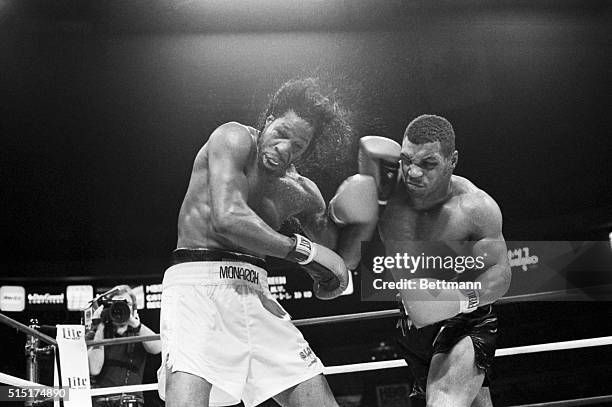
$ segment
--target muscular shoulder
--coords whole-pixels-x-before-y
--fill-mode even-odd
[[[205,163],[211,158],[229,160],[238,163],[246,164],[254,152],[256,148],[253,137],[248,127],[236,122],[228,122],[216,128],[211,134],[207,142],[197,155],[196,162],[199,160]]]
[[[209,139],[212,148],[225,148],[232,149],[232,151],[249,151],[252,147],[253,138],[248,127],[236,122],[229,122],[220,126],[214,130]]]
[[[304,200],[303,200],[305,208],[304,209],[309,212],[320,212],[324,211],[326,206],[323,198],[319,189],[315,183],[311,180],[297,173],[297,171],[291,171],[288,175],[292,177],[303,191],[304,195]]]
[[[462,177],[454,176],[453,180],[458,192],[459,206],[462,212],[475,227],[478,231],[489,232],[497,230],[501,231],[502,219],[501,210],[495,201],[491,196],[468,180]]]

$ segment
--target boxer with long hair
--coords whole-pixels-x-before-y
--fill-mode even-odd
[[[177,247],[173,254],[174,263],[164,275],[161,313],[162,365],[159,371],[160,395],[164,393],[167,407],[222,405],[232,405],[242,400],[247,407],[254,406],[271,397],[283,406],[337,406],[323,373],[323,365],[281,306],[272,297],[268,288],[265,257],[270,256],[295,262],[313,277],[315,296],[329,300],[340,295],[348,285],[348,268],[356,267],[360,256],[359,245],[375,228],[377,207],[373,179],[357,175],[345,183],[328,208],[316,184],[298,173],[295,163],[305,159],[318,141],[330,133],[329,128],[343,125],[339,107],[333,96],[322,92],[317,79],[288,80],[273,96],[265,112],[265,119],[259,129],[234,122],[223,124],[214,131],[196,156],[188,188],[179,214]],[[287,236],[278,232],[283,222],[292,217],[298,219],[304,235]],[[355,195],[362,197],[356,205]]]

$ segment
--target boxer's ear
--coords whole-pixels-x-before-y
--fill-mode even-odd
[[[458,162],[458,152],[456,149],[452,154],[450,159],[451,161],[451,170],[454,170]]]

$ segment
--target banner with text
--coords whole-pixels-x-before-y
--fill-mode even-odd
[[[57,325],[57,334],[56,338],[58,345],[62,387],[69,387],[70,399],[64,402],[64,407],[91,407],[90,382],[86,342],[85,341],[85,330],[83,325]],[[55,370],[57,376],[57,366]],[[55,383],[58,381],[56,376]]]

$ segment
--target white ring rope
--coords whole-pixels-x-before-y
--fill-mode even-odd
[[[495,354],[496,357],[500,357],[521,354],[536,353],[548,351],[552,351],[576,349],[590,347],[612,345],[612,336],[602,337],[551,343],[531,345],[518,347],[498,349]],[[325,367],[324,374],[328,375],[358,372],[393,368],[406,367],[407,365],[403,359],[391,360],[332,366]],[[92,389],[92,396],[140,391],[157,390],[157,383],[140,385],[122,386],[96,389]]]
[[[509,356],[514,355],[550,351],[567,350],[579,348],[612,345],[612,336],[608,336],[606,337],[602,337],[567,341],[541,344],[522,346],[509,348],[499,349],[496,350],[495,355],[497,357]]]
[[[575,399],[545,402],[540,403],[528,404],[517,406],[511,406],[514,407],[571,407],[588,405],[604,403],[605,402],[612,401],[612,395],[606,395],[604,396],[598,396]]]
[[[531,345],[500,349],[496,350],[495,356],[500,357],[550,351],[566,350],[590,347],[612,345],[612,336],[603,337],[557,342]],[[330,366],[325,368],[324,373],[328,375],[359,372],[408,366],[403,359],[392,360],[360,363],[347,365]],[[293,321],[295,325],[301,326],[347,321],[369,319],[392,316],[400,313],[395,310],[385,310],[372,312],[305,319]],[[91,389],[91,396],[98,396],[112,394],[145,391],[155,391],[158,387],[157,383]],[[598,400],[602,397],[609,400],[612,396],[602,396],[589,398],[546,403],[532,404],[523,407],[577,405],[590,405],[592,400]],[[21,387],[35,386],[40,387],[49,387],[6,374],[0,372],[0,383]],[[153,340],[158,339],[159,334],[145,337],[133,337],[133,341]],[[6,322],[11,319],[4,316],[0,322]],[[88,347],[97,344],[93,342],[88,342]],[[562,404],[567,402],[574,402],[578,404]],[[105,342],[113,340],[103,340],[95,342]],[[18,329],[22,327],[9,324]],[[33,330],[27,326],[28,330]]]
[[[91,388],[91,397],[111,394],[128,393],[144,391],[158,391],[158,383],[152,383],[150,384],[143,384],[137,385],[121,386],[101,388]]]
[[[513,407],[565,407],[587,405],[612,401],[612,395],[599,396],[559,401],[555,401],[515,406]],[[91,397],[111,394],[124,393],[142,391],[155,391],[159,388],[157,383],[148,384],[91,389]],[[19,387],[24,386],[40,386],[38,383],[31,382],[12,376],[0,373],[0,383],[3,383]],[[345,366],[359,366],[363,369],[357,371],[373,370],[382,368],[382,362],[371,362]],[[346,373],[349,371],[336,372],[333,370],[343,366],[333,366],[326,369],[325,374]],[[392,367],[402,367],[401,366],[390,366]]]
[[[346,365],[340,365],[325,367],[324,373],[328,375],[358,372],[375,370],[392,368],[405,367],[407,366],[406,362],[402,358],[397,360],[392,360],[372,362],[368,362]]]
[[[20,387],[42,387],[49,388],[51,387],[34,382],[26,380],[0,372],[0,383],[6,384],[11,386]]]
[[[523,405],[512,407],[563,407],[587,405],[606,402],[612,400],[612,395],[599,396],[559,401],[555,401]],[[112,394],[145,391],[155,391],[159,388],[157,383],[148,384],[112,387],[95,389],[91,389],[91,397]],[[0,373],[0,382],[16,386],[40,386],[36,383],[30,382],[8,375]],[[360,365],[364,368],[360,371],[380,369],[381,362],[372,362],[346,366],[355,366]],[[342,366],[333,366],[326,369],[325,374],[343,373],[347,373],[346,371],[342,372],[333,372],[334,369]],[[394,367],[402,367],[400,366],[391,366]]]

